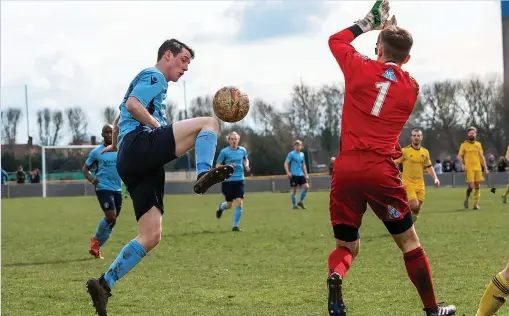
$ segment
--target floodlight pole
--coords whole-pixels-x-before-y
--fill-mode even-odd
[[[30,140],[29,121],[28,102],[28,97],[27,86],[26,83],[24,87],[25,89],[25,101],[26,109],[27,129],[27,138],[29,162],[29,170],[31,173],[32,167],[32,144],[28,144],[29,138]]]
[[[188,118],[187,113],[187,98],[186,87],[186,83],[187,82],[183,81],[184,93],[184,104],[185,110],[184,115],[186,120]],[[191,162],[189,152],[186,153],[187,158],[188,172],[189,177],[190,177],[191,169]]]

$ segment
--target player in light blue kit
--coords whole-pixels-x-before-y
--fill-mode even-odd
[[[99,223],[95,234],[91,239],[91,243],[89,253],[97,258],[103,259],[100,249],[106,242],[111,234],[122,207],[121,180],[116,168],[117,152],[100,153],[104,148],[112,143],[112,125],[105,125],[102,129],[103,144],[91,151],[82,169],[83,172],[88,181],[94,185],[99,203],[104,213],[104,216]],[[95,178],[91,173],[92,167],[96,167]]]
[[[165,164],[183,155],[194,147],[196,154],[197,181],[194,186],[194,193],[203,194],[212,186],[223,181],[231,176],[234,170],[233,166],[226,166],[219,168],[212,168],[217,142],[217,135],[219,131],[219,123],[215,117],[199,117],[167,125],[165,113],[166,108],[165,101],[169,82],[177,82],[188,69],[189,64],[194,57],[194,52],[190,47],[175,39],[164,41],[157,53],[157,62],[154,67],[147,68],[138,73],[129,86],[120,106],[120,114],[115,121],[113,129],[113,143],[102,152],[116,152],[118,143],[117,170],[130,195],[138,224],[138,235],[125,245],[107,271],[98,278],[91,278],[85,283],[98,316],[106,316],[108,300],[111,295],[111,291],[117,281],[138,265],[148,252],[155,248],[161,240],[162,226],[162,218],[164,211]]]
[[[297,209],[299,207],[305,209],[303,202],[307,194],[309,187],[308,181],[309,177],[306,166],[304,154],[301,152],[303,145],[299,139],[294,142],[294,151],[292,151],[288,154],[284,164],[284,167],[287,175],[290,180],[291,192],[291,198],[293,209]],[[296,195],[297,187],[301,187],[300,195],[300,199],[298,203],[296,201]]]
[[[240,139],[239,133],[231,132],[227,137],[230,146],[221,150],[216,163],[216,167],[219,167],[227,165],[232,165],[234,169],[233,175],[222,183],[222,192],[226,201],[220,204],[216,212],[216,217],[219,219],[222,215],[224,210],[231,208],[234,200],[236,206],[234,215],[232,231],[240,232],[239,223],[243,211],[244,189],[244,169],[248,172],[250,171],[248,156],[246,149],[242,146],[238,146]]]

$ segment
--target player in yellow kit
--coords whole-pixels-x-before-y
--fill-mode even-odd
[[[505,192],[502,196],[502,201],[505,205],[507,202],[507,197],[509,194],[509,184],[508,184]],[[509,163],[509,145],[506,152],[505,160],[506,159]]]
[[[398,164],[403,165],[402,180],[407,193],[407,197],[411,209],[413,221],[417,220],[420,210],[425,199],[425,187],[423,170],[425,169],[433,179],[436,186],[439,187],[440,182],[432,166],[428,150],[421,146],[423,135],[422,131],[419,129],[413,129],[411,133],[411,145],[402,148],[402,156],[394,161]]]
[[[464,202],[464,207],[468,209],[468,201],[473,189],[474,191],[474,204],[473,209],[475,210],[479,209],[480,191],[480,183],[485,180],[483,176],[482,168],[484,168],[484,173],[488,175],[488,171],[486,161],[483,155],[483,149],[481,143],[476,140],[476,127],[469,127],[467,130],[467,135],[468,139],[461,144],[458,156],[458,159],[462,166],[462,170],[466,173],[466,181],[468,185],[466,192],[466,198]]]
[[[509,297],[509,263],[505,269],[494,277],[486,289],[483,296],[480,301],[476,316],[493,316],[503,305]]]

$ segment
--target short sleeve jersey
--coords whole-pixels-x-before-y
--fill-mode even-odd
[[[152,67],[143,70],[132,80],[120,106],[120,117],[118,125],[119,129],[118,146],[120,146],[125,135],[139,127],[150,131],[150,127],[144,126],[130,115],[126,107],[126,103],[129,97],[133,97],[137,99],[159,123],[163,126],[167,124],[165,112],[166,108],[165,101],[167,93],[168,84],[163,74],[156,67]]]
[[[89,168],[96,166],[95,178],[99,178],[99,182],[96,187],[96,190],[121,191],[122,187],[121,180],[116,168],[117,152],[107,152],[101,155],[101,151],[105,148],[104,144],[99,146],[90,152],[88,158],[85,163]]]
[[[224,165],[229,165],[233,163],[235,164],[233,175],[224,182],[239,181],[244,181],[244,159],[248,158],[247,150],[242,146],[238,146],[237,149],[232,149],[231,147],[227,147],[221,150],[218,157],[217,162]]]
[[[286,158],[286,163],[287,161],[289,165],[289,169],[292,176],[304,176],[304,170],[305,160],[304,153],[300,152],[296,152],[295,150],[289,153]]]

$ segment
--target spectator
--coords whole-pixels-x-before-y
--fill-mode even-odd
[[[486,162],[488,170],[491,172],[495,170],[497,167],[497,163],[495,159],[495,156],[491,153],[490,153]]]
[[[1,184],[6,184],[4,183],[8,182],[8,176],[7,172],[3,169],[1,169]]]
[[[39,169],[36,168],[33,172],[32,174],[31,183],[40,183],[40,173]]]
[[[442,169],[442,165],[440,159],[437,159],[436,162],[433,167],[435,171],[436,175],[441,174],[443,173]]]
[[[504,157],[505,156],[501,156],[500,155],[498,164],[497,166],[498,172],[505,172],[508,166],[508,165]]]
[[[329,167],[329,175],[332,175],[333,168],[334,164],[336,158],[335,157],[331,157]]]
[[[19,184],[23,184],[25,183],[26,175],[24,171],[22,166],[19,166],[18,170],[16,174],[17,183]]]
[[[447,156],[442,163],[442,170],[444,173],[447,172],[452,172],[456,171],[455,169],[455,165],[453,161],[451,160],[451,156]]]

